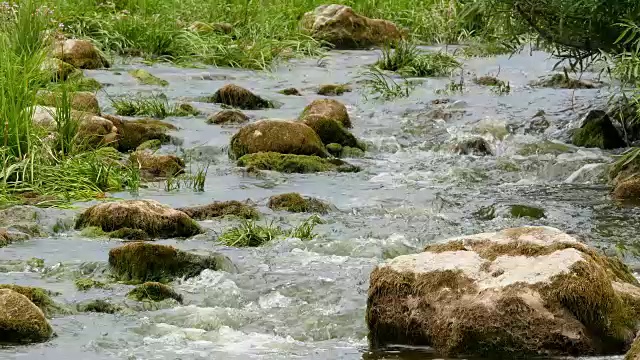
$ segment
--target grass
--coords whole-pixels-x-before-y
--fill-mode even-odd
[[[461,67],[461,64],[451,55],[445,52],[428,53],[424,53],[418,49],[415,43],[405,41],[401,41],[394,44],[390,44],[382,48],[382,55],[375,65],[378,69],[396,72],[404,76],[411,77],[436,77],[447,76],[451,74],[453,70]]]
[[[403,78],[402,83],[399,83],[389,76],[385,74],[380,70],[376,68],[373,68],[364,72],[362,76],[362,82],[366,91],[375,99],[379,99],[387,101],[395,99],[409,96],[414,87],[412,83],[406,79]]]
[[[181,106],[170,104],[165,94],[160,93],[158,94],[152,94],[148,96],[141,95],[133,96],[123,96],[111,99],[112,103],[117,115],[126,116],[150,116],[154,118],[161,119],[171,116],[184,116],[188,114],[180,107]]]
[[[280,236],[285,236],[297,238],[306,241],[312,240],[318,236],[314,231],[316,225],[323,222],[317,215],[313,215],[297,226],[287,231],[271,222],[260,225],[257,221],[244,219],[239,225],[224,232],[218,239],[227,246],[240,247],[257,247],[265,244],[275,239]]]
[[[170,176],[165,179],[165,191],[174,191],[179,190],[183,188],[187,189],[191,189],[197,192],[204,192],[205,188],[206,178],[210,164],[208,163],[205,165],[197,168],[195,172],[190,171],[190,173],[174,176]]]

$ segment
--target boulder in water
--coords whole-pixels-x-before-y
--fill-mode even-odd
[[[346,128],[351,128],[352,124],[349,117],[346,106],[337,100],[331,99],[319,99],[313,101],[305,107],[299,119],[304,122],[309,117],[317,118],[318,117],[331,119],[336,121]]]
[[[306,212],[313,213],[319,213],[324,214],[328,212],[330,205],[321,200],[310,197],[304,197],[297,193],[287,193],[285,194],[275,195],[269,198],[268,207],[273,210],[284,210],[289,212],[300,213]]]
[[[473,155],[480,156],[493,155],[493,152],[489,143],[483,138],[479,137],[474,137],[476,138],[467,139],[460,142],[454,146],[453,150],[457,153],[463,155]]]
[[[107,60],[97,48],[89,40],[69,39],[68,39],[54,43],[53,57],[63,61],[81,69],[92,69],[107,68],[110,66]]]
[[[305,116],[303,122],[308,126],[313,129],[320,138],[323,143],[328,144],[334,143],[355,148],[360,148],[364,151],[364,145],[363,147],[351,132],[344,128],[342,124],[335,120],[315,114],[310,114]]]
[[[207,99],[207,102],[218,103],[246,110],[255,110],[274,107],[273,103],[258,96],[246,89],[233,84],[228,84],[217,90],[214,95]]]
[[[110,115],[104,115],[104,117],[111,121],[118,130],[118,150],[122,152],[128,152],[134,150],[144,143],[151,140],[159,140],[161,144],[167,143],[172,139],[166,132],[177,129],[174,125],[160,120],[152,119],[124,120],[116,116]]]
[[[610,117],[604,111],[598,110],[590,110],[583,120],[580,128],[573,134],[572,141],[574,145],[578,146],[591,148],[612,149],[621,148],[627,146],[621,135],[611,121]]]
[[[305,13],[301,22],[301,27],[310,34],[315,39],[328,42],[338,49],[357,49],[370,47],[400,40],[405,37],[405,32],[389,21],[380,19],[371,19],[358,14],[350,7],[344,5],[333,4],[319,6],[311,12]]]
[[[284,154],[269,152],[260,152],[242,156],[237,162],[237,166],[242,166],[252,170],[265,170],[276,171],[284,173],[311,173],[332,171],[341,172],[359,172],[360,168],[338,159],[328,159],[315,156]]]
[[[302,95],[298,89],[294,88],[288,88],[284,89],[277,92],[284,95],[293,96],[302,96]]]
[[[628,268],[618,258],[610,258],[557,229],[546,227],[523,227],[450,239],[446,242],[427,246],[422,253],[400,256],[377,267],[371,274],[366,319],[372,346],[395,344],[431,346],[442,356],[495,356],[508,358],[516,356],[573,356],[622,353],[629,347],[639,327],[640,285]]]
[[[226,124],[240,124],[245,123],[249,121],[249,117],[240,111],[238,110],[223,110],[215,114],[210,115],[207,119],[207,124],[219,124],[217,125]]]
[[[175,209],[185,213],[192,218],[198,220],[205,220],[219,217],[230,216],[234,216],[246,219],[258,219],[260,216],[259,212],[252,205],[238,201],[225,201],[223,202],[216,202],[206,205],[190,207],[186,207]]]
[[[339,96],[346,92],[351,92],[351,88],[347,85],[343,84],[323,84],[318,87],[317,94],[325,96]]]
[[[53,330],[47,321],[42,311],[25,296],[15,291],[6,288],[0,290],[0,343],[9,344],[26,344],[47,341],[53,334]]]
[[[175,155],[158,155],[149,150],[132,152],[129,160],[132,165],[140,169],[143,176],[148,179],[153,179],[171,177],[184,173],[185,165],[184,161]]]
[[[174,291],[170,286],[156,282],[146,282],[136,287],[136,288],[129,292],[127,296],[137,301],[162,301],[168,299],[175,299],[178,303],[182,303],[183,297]]]

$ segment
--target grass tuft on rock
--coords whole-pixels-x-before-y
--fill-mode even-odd
[[[405,41],[401,41],[384,47],[381,57],[376,64],[379,69],[396,72],[404,76],[413,77],[438,77],[450,75],[452,71],[461,67],[461,64],[451,55],[445,52],[429,53],[424,53],[418,49],[415,44]]]
[[[178,303],[182,303],[183,299],[181,295],[176,293],[172,288],[166,285],[156,282],[147,282],[143,284],[138,286],[127,294],[128,297],[134,300],[139,301],[160,301],[168,299],[175,299]]]
[[[273,240],[283,234],[283,230],[272,223],[266,223],[262,226],[255,221],[249,220],[243,220],[239,225],[230,229],[225,231],[218,239],[221,242],[230,247],[258,247]]]
[[[175,210],[182,211],[190,217],[196,220],[204,220],[221,217],[229,216],[233,216],[246,219],[259,219],[260,214],[254,206],[238,201],[227,201],[223,202],[216,202],[206,205],[191,207],[178,208]]]

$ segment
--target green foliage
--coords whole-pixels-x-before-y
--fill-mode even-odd
[[[613,180],[620,174],[628,175],[632,176],[640,170],[640,147],[633,147],[628,149],[622,154],[618,156],[609,171],[609,178]],[[625,180],[624,178],[619,180]]]
[[[107,286],[105,283],[88,278],[77,278],[74,283],[77,289],[81,291],[87,291],[93,288],[104,288]]]
[[[203,192],[205,188],[206,178],[208,170],[210,165],[208,162],[206,165],[198,167],[194,172],[190,171],[190,173],[182,174],[174,176],[168,176],[165,180],[165,191],[172,191],[179,190],[183,188],[187,189],[191,189],[198,192]]]
[[[323,223],[322,219],[317,215],[313,215],[293,229],[289,233],[289,237],[297,238],[308,241],[316,238],[319,235],[313,232],[316,225]]]
[[[161,119],[171,116],[183,116],[184,112],[179,109],[176,105],[169,104],[166,95],[159,93],[161,94],[152,94],[148,96],[141,95],[133,96],[122,96],[117,98],[111,99],[113,107],[115,108],[117,115],[128,116],[150,116],[154,118]]]
[[[392,78],[376,68],[373,68],[363,73],[362,83],[364,84],[365,89],[369,94],[373,95],[374,99],[380,99],[388,101],[398,98],[409,97],[410,94],[414,87],[412,83],[403,78],[403,82],[399,84]]]
[[[461,65],[453,56],[445,52],[429,53],[422,53],[414,43],[403,41],[391,45],[385,46],[382,51],[382,56],[375,65],[382,70],[393,71],[405,76],[414,77],[432,77],[447,76],[455,69],[460,67]]]
[[[273,222],[260,225],[255,220],[242,220],[241,224],[224,232],[218,239],[218,240],[228,246],[239,247],[257,247],[271,241],[277,237],[283,234],[283,230],[279,227],[273,224]]]

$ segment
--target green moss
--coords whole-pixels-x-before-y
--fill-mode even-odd
[[[136,148],[136,151],[149,150],[157,150],[161,147],[162,143],[159,139],[151,139],[153,140],[148,140],[144,142]]]
[[[138,301],[161,301],[167,299],[173,299],[182,304],[183,299],[181,295],[177,294],[172,288],[166,285],[156,282],[148,282],[143,284],[136,287],[136,288],[129,292],[127,296],[132,299]]]
[[[9,289],[25,296],[33,303],[42,310],[46,317],[50,317],[56,314],[65,313],[66,311],[59,305],[54,302],[51,298],[51,292],[41,288],[22,286],[10,284],[0,284],[0,289]]]
[[[500,80],[495,77],[489,76],[483,76],[481,77],[473,79],[475,83],[479,85],[488,86],[503,86],[505,85],[504,81]]]
[[[329,209],[329,205],[318,199],[308,197],[306,198],[297,193],[287,193],[284,194],[273,196],[269,199],[268,207],[274,210],[282,210],[299,213],[304,212],[314,212],[323,214],[327,213]]]
[[[342,124],[337,121],[328,118],[321,115],[312,115],[305,115],[304,122],[307,126],[311,127],[325,144],[337,143],[343,146],[347,146],[357,148],[360,144],[354,135],[345,128],[344,128]]]
[[[176,106],[176,107],[174,111],[174,116],[198,116],[200,113],[200,111],[196,109],[193,105],[186,103],[181,103]]]
[[[227,230],[218,238],[218,240],[228,246],[237,247],[258,247],[273,240],[277,237],[283,234],[283,230],[279,227],[275,226],[271,223],[266,223],[265,225],[261,225],[252,220],[243,220],[240,225]]]
[[[78,91],[97,91],[103,88],[103,85],[97,80],[93,78],[83,77],[82,78],[75,80],[73,87]]]
[[[325,96],[337,96],[341,95],[346,92],[351,92],[351,88],[348,85],[344,84],[323,84],[325,85],[320,85],[318,89],[317,94]]]
[[[365,154],[363,150],[365,147],[362,143],[359,143],[359,147],[353,147],[347,146],[343,147],[340,157],[345,158],[361,158],[365,156]]]
[[[109,238],[114,238],[126,240],[150,240],[150,236],[144,230],[138,229],[122,228],[108,233]]]
[[[302,95],[298,89],[294,88],[288,88],[284,89],[277,92],[284,95],[293,96],[300,96]]]
[[[227,201],[225,202],[215,202],[207,205],[184,208],[177,208],[176,210],[184,212],[190,217],[197,220],[205,220],[213,218],[228,216],[233,216],[245,219],[257,219],[260,217],[260,213],[251,205],[237,201]]]
[[[83,228],[80,233],[80,236],[88,238],[98,238],[107,236],[107,232],[103,231],[101,227],[97,226],[90,226]]]
[[[81,304],[77,306],[78,311],[83,312],[92,312],[99,313],[114,314],[123,310],[120,306],[111,303],[105,300],[98,299],[96,300],[92,300],[88,302]]]
[[[604,114],[598,118],[594,117],[585,121],[582,127],[576,130],[572,138],[572,143],[577,146],[590,148],[613,149],[624,147],[627,146],[617,130],[610,121],[609,117]]]
[[[260,170],[268,170],[277,171],[285,173],[310,173],[331,171],[346,172],[359,172],[359,168],[337,159],[326,159],[315,156],[284,154],[269,152],[264,153],[257,153],[244,155],[237,161],[237,165]]]
[[[86,291],[93,288],[102,288],[100,289],[107,287],[105,283],[88,278],[77,278],[74,283],[77,289],[81,291]]]
[[[224,110],[212,115],[207,118],[207,124],[238,124],[245,123],[249,121],[249,117],[240,111],[238,110]]]
[[[142,69],[135,69],[128,72],[131,76],[137,79],[140,84],[147,85],[168,86],[169,82],[165,80],[159,78],[153,75],[147,71]]]
[[[45,264],[44,259],[38,258],[33,257],[26,261],[27,265],[33,268],[39,269],[43,269]]]
[[[489,205],[491,206],[482,207],[473,213],[474,217],[475,217],[481,220],[493,220],[496,216],[496,210],[495,205]]]
[[[343,148],[343,146],[339,144],[335,143],[331,143],[327,145],[326,144],[326,148],[329,153],[337,157],[338,157],[341,155]]]
[[[522,205],[511,205],[509,212],[512,217],[517,218],[526,217],[534,219],[540,219],[546,216],[543,209],[538,208],[530,206]]]
[[[542,141],[544,142],[527,144],[520,149],[517,153],[522,156],[539,155],[543,155],[548,154],[557,155],[572,152],[571,147],[565,144],[551,141],[547,140]]]
[[[134,242],[112,249],[109,253],[109,262],[114,276],[117,280],[138,283],[142,283],[150,281],[157,282],[166,282],[178,277],[183,277],[187,278],[196,276],[205,269],[220,270],[225,270],[229,267],[227,258],[220,255],[206,256],[187,253],[168,246],[138,242]]]

